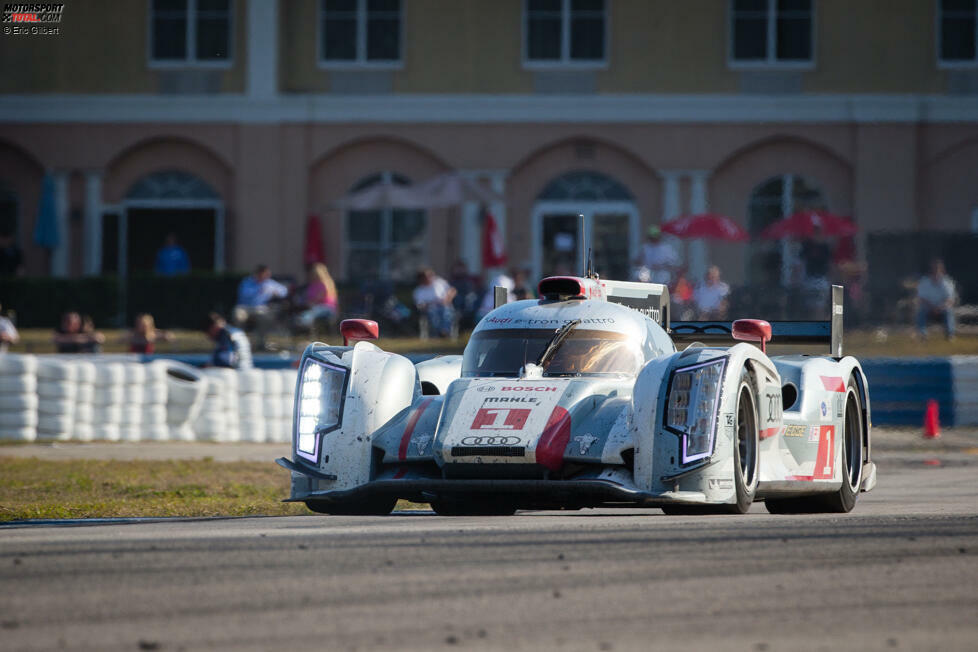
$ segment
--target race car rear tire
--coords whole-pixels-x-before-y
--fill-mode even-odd
[[[769,513],[776,514],[807,513],[848,513],[854,508],[860,489],[865,435],[863,427],[862,407],[855,378],[850,378],[846,391],[845,408],[843,416],[842,456],[842,485],[839,491],[829,494],[783,499],[767,499],[765,505]]]
[[[356,500],[342,501],[319,501],[309,500],[305,501],[306,506],[312,511],[323,514],[336,515],[374,515],[379,516],[388,515],[393,509],[397,502],[397,497],[375,496]]]
[[[441,516],[506,516],[513,515],[517,508],[514,503],[507,501],[480,499],[443,499],[430,501],[430,506],[435,513]]]

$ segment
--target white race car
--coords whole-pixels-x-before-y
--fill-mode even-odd
[[[668,513],[719,511],[743,513],[761,499],[770,512],[849,512],[860,494],[876,485],[876,468],[870,457],[870,401],[866,379],[856,358],[841,356],[842,288],[833,288],[832,318],[823,322],[670,322],[668,289],[662,285],[552,276],[539,283],[540,299],[501,304],[478,323],[462,356],[443,356],[416,365],[365,340],[377,338],[375,323],[350,319],[340,326],[352,346],[309,345],[300,362],[294,417],[292,458],[276,460],[292,474],[290,501],[301,501],[314,511],[333,514],[387,514],[399,498],[429,503],[437,514],[509,514],[518,509],[576,509],[584,507],[657,507]],[[831,356],[791,355],[769,357],[763,349],[769,339],[779,344],[832,344]]]

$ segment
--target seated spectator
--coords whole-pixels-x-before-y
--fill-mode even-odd
[[[97,353],[104,340],[104,336],[95,330],[90,317],[86,316],[87,322],[83,322],[82,316],[78,312],[70,311],[62,315],[61,322],[54,335],[53,339],[58,353]]]
[[[715,264],[707,270],[705,281],[697,285],[693,297],[699,319],[706,321],[718,321],[727,319],[729,287],[726,283],[722,282],[719,268]]]
[[[19,340],[19,334],[12,320],[4,315],[0,311],[0,353],[6,352],[11,344],[16,344]]]
[[[251,326],[256,331],[259,347],[264,349],[266,337],[279,314],[279,306],[275,304],[288,296],[288,287],[272,279],[271,271],[267,265],[259,264],[253,274],[246,277],[239,283],[237,302],[233,312],[234,322],[239,327]]]
[[[189,273],[191,268],[189,257],[185,249],[179,245],[175,233],[170,233],[165,237],[164,246],[158,250],[154,269],[157,274],[163,276],[172,276],[183,275]]]
[[[513,274],[513,295],[516,300],[535,299],[536,295],[535,289],[529,279],[529,272],[525,269],[518,269]]]
[[[325,265],[317,262],[309,266],[307,273],[307,284],[301,300],[301,305],[304,309],[296,318],[297,325],[305,329],[312,329],[317,322],[332,323],[338,315],[338,294],[335,282]]]
[[[143,313],[136,316],[133,328],[128,334],[129,348],[130,353],[151,354],[155,352],[155,343],[160,340],[167,341],[171,341],[174,339],[172,334],[167,331],[157,330],[155,326],[155,321],[152,315],[148,313]]]
[[[474,325],[476,313],[482,294],[478,278],[469,273],[466,263],[459,258],[453,265],[449,282],[456,292],[453,302],[453,306],[463,322],[467,325]]]
[[[454,318],[454,311],[452,305],[456,290],[430,268],[426,268],[418,273],[418,285],[413,292],[413,299],[420,313],[426,316],[432,331],[441,337],[447,337],[451,335]]]
[[[922,337],[926,338],[926,329],[929,321],[938,321],[943,324],[948,340],[954,339],[955,329],[953,308],[957,301],[957,294],[954,281],[947,275],[943,261],[939,259],[932,260],[930,274],[920,280],[917,287],[917,314],[916,318],[917,334]]]
[[[239,329],[228,325],[224,319],[216,313],[210,313],[205,321],[203,330],[216,344],[209,362],[209,366],[239,369],[248,369],[253,367],[250,343],[246,335]]]
[[[646,241],[642,247],[642,264],[650,270],[652,283],[669,284],[680,264],[680,258],[674,246],[664,239],[660,227],[653,225],[648,228]]]
[[[693,300],[694,296],[694,288],[687,278],[685,270],[679,270],[677,278],[670,295],[673,303],[672,313],[678,320],[685,321],[693,320],[695,317],[694,313],[695,305]]]

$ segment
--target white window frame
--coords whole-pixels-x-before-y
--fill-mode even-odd
[[[197,0],[187,0],[187,56],[183,59],[157,59],[153,57],[154,34],[153,30],[154,12],[154,0],[148,0],[147,23],[147,58],[149,69],[229,69],[233,67],[236,49],[235,36],[235,0],[229,0],[228,15],[228,58],[220,60],[196,60],[196,26]]]
[[[399,48],[397,60],[367,60],[367,0],[357,0],[356,35],[356,58],[352,60],[328,60],[323,58],[322,47],[325,36],[323,32],[324,5],[322,0],[316,0],[317,6],[316,45],[316,60],[318,69],[339,70],[399,70],[404,68],[404,59],[406,28],[406,7],[408,0],[401,0],[399,15]]]
[[[817,0],[811,0],[811,51],[809,60],[805,61],[795,60],[777,60],[777,0],[767,0],[767,54],[765,60],[739,60],[734,57],[735,46],[734,23],[734,0],[727,0],[727,36],[728,40],[727,57],[728,68],[738,70],[811,70],[816,67],[817,55]]]
[[[584,227],[586,242],[593,243],[593,229],[595,217],[603,215],[626,215],[629,221],[629,261],[635,260],[640,250],[641,240],[639,233],[640,214],[636,202],[628,200],[605,200],[593,201],[559,200],[537,200],[534,205],[532,213],[532,231],[531,235],[532,257],[532,270],[533,278],[542,278],[543,271],[543,222],[546,216],[553,215],[579,214],[584,216]],[[586,253],[584,243],[578,242],[577,246],[576,267],[574,273],[582,274],[586,261]]]
[[[942,28],[942,23],[943,13],[941,0],[935,0],[935,57],[938,69],[952,70],[957,69],[971,69],[978,68],[978,0],[973,0],[976,18],[975,35],[975,57],[970,60],[944,60],[941,56],[941,49],[943,37]]]
[[[561,41],[561,58],[557,60],[538,60],[529,58],[529,36],[528,25],[529,17],[527,0],[522,1],[522,21],[521,36],[523,69],[536,70],[594,70],[607,69],[609,64],[611,9],[611,0],[605,0],[604,13],[604,55],[602,59],[586,60],[574,60],[570,58],[571,45],[570,41],[571,31],[571,0],[561,0],[561,24],[562,28]]]

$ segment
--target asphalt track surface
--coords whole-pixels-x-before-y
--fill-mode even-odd
[[[198,649],[421,650],[444,649],[575,650],[975,650],[978,644],[978,455],[961,452],[940,455],[940,465],[923,463],[927,454],[891,452],[880,457],[880,486],[845,516],[771,516],[759,504],[746,516],[666,516],[657,510],[585,510],[578,512],[524,512],[512,517],[438,517],[428,512],[399,513],[388,517],[308,517],[177,520],[101,525],[0,527],[0,650],[189,650]]]

